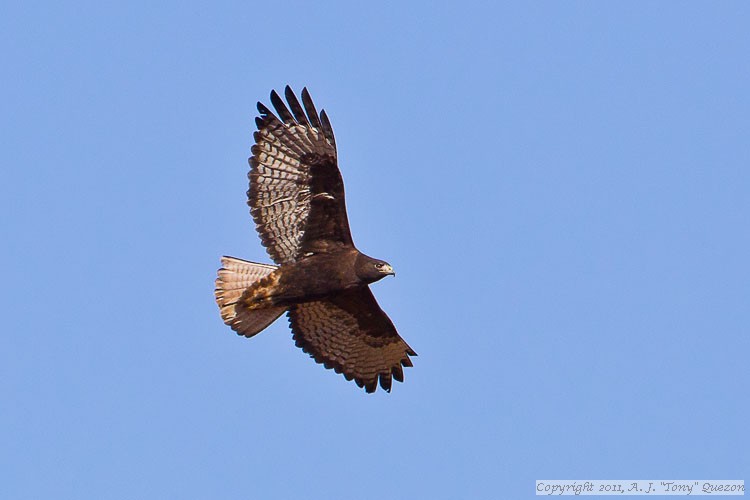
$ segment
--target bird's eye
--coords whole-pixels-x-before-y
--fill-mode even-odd
[[[383,264],[381,263],[376,263],[375,266],[377,269],[381,269],[383,268]]]

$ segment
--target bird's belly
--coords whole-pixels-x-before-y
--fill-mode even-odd
[[[281,267],[248,289],[243,295],[243,301],[250,309],[259,309],[268,307],[289,306],[300,303],[315,301],[359,285],[343,278],[337,274],[324,269],[313,270],[290,266],[289,268]]]

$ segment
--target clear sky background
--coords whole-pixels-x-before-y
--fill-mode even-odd
[[[748,387],[750,371],[750,5],[746,2],[193,2],[5,2],[0,19],[2,169],[0,176],[2,291],[0,498],[235,499],[529,498],[536,479],[687,478],[747,479],[750,463]],[[212,294],[221,254],[268,262],[244,203],[256,101],[288,83],[297,91],[306,86],[334,123],[354,239],[361,251],[392,262],[398,274],[372,286],[377,299],[419,356],[392,393],[367,394],[295,348],[285,318],[252,340],[238,337],[222,323]]]

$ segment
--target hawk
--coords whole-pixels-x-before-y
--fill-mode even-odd
[[[251,337],[263,330],[286,311],[296,345],[313,358],[371,393],[379,386],[390,393],[392,378],[403,383],[403,367],[413,366],[410,357],[417,355],[398,334],[392,322],[379,306],[368,285],[395,273],[387,262],[369,257],[358,250],[353,243],[346,212],[343,181],[338,166],[336,145],[331,125],[325,111],[317,112],[307,89],[302,89],[301,103],[288,85],[284,90],[288,107],[274,90],[269,97],[277,115],[259,101],[250,163],[248,204],[262,243],[276,265],[256,263],[225,256],[216,281],[215,296],[223,321],[240,335]]]

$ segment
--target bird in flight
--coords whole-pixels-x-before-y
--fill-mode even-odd
[[[256,263],[225,256],[216,281],[215,296],[223,321],[241,336],[252,337],[264,329],[286,311],[296,345],[327,368],[332,369],[371,393],[379,386],[390,393],[393,378],[403,383],[403,367],[412,367],[410,356],[417,355],[398,334],[392,322],[379,306],[368,285],[395,273],[387,262],[367,256],[354,247],[347,217],[343,182],[338,166],[336,145],[332,128],[325,111],[317,112],[307,89],[302,89],[301,103],[288,85],[284,90],[288,107],[276,92],[272,90],[270,98],[275,114],[259,101],[250,163],[248,204],[262,243],[276,265]]]

